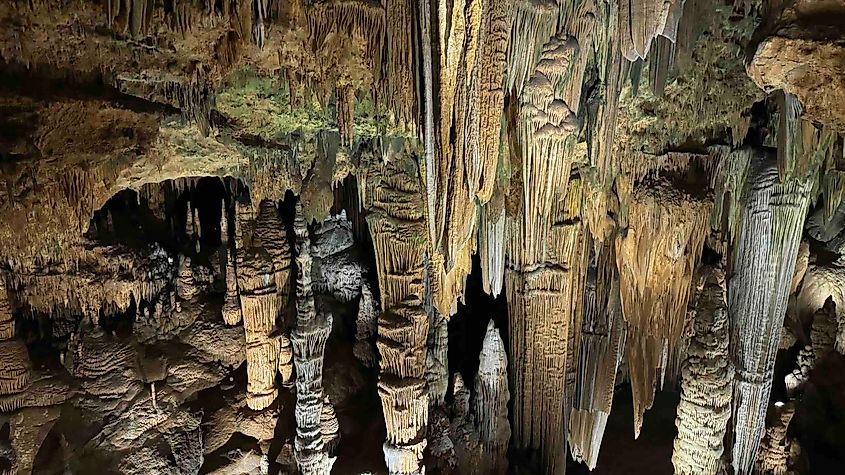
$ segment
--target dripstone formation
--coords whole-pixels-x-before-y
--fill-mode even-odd
[[[8,0],[0,9],[0,473],[429,474],[583,473],[772,474],[836,473],[845,464],[845,125],[845,1],[834,0]]]

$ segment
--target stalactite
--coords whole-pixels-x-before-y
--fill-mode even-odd
[[[503,81],[504,70],[507,59],[507,48],[513,20],[513,0],[493,0],[482,4],[481,43],[478,58],[478,101],[479,107],[478,128],[478,147],[479,161],[476,168],[480,173],[477,197],[482,204],[491,200],[494,188],[500,145],[505,93]]]
[[[414,0],[384,0],[385,13],[386,61],[386,69],[383,73],[387,83],[386,99],[397,121],[408,129],[416,131],[419,111],[417,84],[415,73],[418,47],[414,40],[414,29],[409,25],[416,25],[417,11]]]
[[[612,402],[617,372],[623,355],[625,332],[619,293],[619,279],[613,254],[613,245],[602,246],[597,258],[597,262],[588,268],[585,289],[583,326],[581,332],[580,355],[578,365],[578,377],[568,429],[568,437],[573,459],[585,463],[591,470],[595,468]]]
[[[629,60],[646,59],[653,40],[659,36],[664,36],[674,43],[685,0],[673,0],[669,1],[657,0],[621,0],[619,4],[619,38],[623,54]]]
[[[482,456],[477,473],[494,474],[506,474],[508,464],[506,455],[511,433],[507,405],[510,399],[507,376],[507,354],[501,337],[492,319],[488,325],[480,356],[479,369],[476,379],[474,398],[474,408],[476,429],[480,437]]]
[[[620,274],[620,291],[623,313],[628,327],[626,347],[634,401],[635,438],[639,435],[643,414],[652,405],[655,388],[665,367],[663,360],[664,354],[674,358],[676,346],[681,337],[692,278],[708,231],[708,222],[712,207],[711,197],[689,194],[664,180],[639,186],[634,190],[629,207],[627,233],[616,238],[616,259]]]
[[[424,471],[421,461],[426,444],[425,433],[428,417],[429,397],[427,393],[425,376],[426,360],[426,343],[429,327],[423,299],[425,292],[423,255],[427,245],[425,223],[423,214],[424,204],[417,169],[412,157],[403,150],[374,167],[367,179],[368,188],[366,206],[370,212],[367,218],[375,249],[382,309],[382,314],[379,318],[377,347],[381,356],[379,388],[387,430],[387,440],[384,445],[385,458],[390,474],[415,474]]]
[[[323,413],[323,387],[322,382],[325,346],[331,330],[332,316],[316,310],[311,281],[311,267],[312,261],[310,240],[301,202],[297,200],[295,224],[298,277],[296,291],[296,324],[291,334],[291,340],[296,371],[296,405],[295,412],[297,432],[295,443],[295,453],[298,466],[303,474],[328,474],[336,458],[328,456],[321,431],[321,417]]]
[[[731,322],[731,357],[736,370],[734,385],[733,419],[735,426],[732,464],[737,474],[748,474],[752,471],[765,425],[765,410],[771,389],[775,358],[786,308],[786,303],[800,243],[801,231],[809,200],[809,183],[793,179],[783,183],[779,181],[776,163],[761,153],[757,153],[752,160],[745,209],[733,261],[734,274],[730,280],[728,299]]]
[[[524,85],[529,79],[540,57],[543,45],[553,36],[557,27],[558,13],[558,4],[553,0],[515,0],[513,8],[514,12],[506,67],[507,75],[506,83],[508,92],[516,96],[520,94]]]
[[[231,251],[225,248],[226,262],[226,292],[222,309],[223,320],[229,325],[236,325],[241,322],[242,318],[241,306],[238,291],[237,274],[235,268],[235,262],[236,258],[234,256],[230,257]]]
[[[427,253],[424,258],[424,276],[425,290],[424,305],[429,324],[427,342],[426,365],[426,378],[429,396],[429,401],[432,406],[440,406],[444,404],[448,386],[449,372],[448,363],[448,318],[439,311],[434,303],[434,296],[439,292],[439,276],[436,270],[436,264],[433,264]]]
[[[495,210],[495,205],[491,202],[482,207],[480,213],[478,239],[479,257],[482,263],[482,280],[484,291],[489,295],[496,297],[501,294],[504,281],[506,224],[504,203],[499,204],[498,210]]]
[[[729,323],[725,295],[726,291],[723,271],[705,268],[705,284],[696,299],[694,322],[694,332],[682,365],[681,399],[677,409],[676,425],[678,429],[672,460],[677,474],[722,474],[726,468],[722,459],[724,437],[730,413],[732,390],[731,386],[733,374],[728,354],[729,340]]]

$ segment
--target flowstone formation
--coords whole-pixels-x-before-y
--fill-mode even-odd
[[[828,473],[845,464],[841,422],[845,318],[845,5],[841,0],[222,0],[212,1],[12,0],[0,4],[0,423],[0,473],[360,473],[417,474],[615,472],[736,473]]]

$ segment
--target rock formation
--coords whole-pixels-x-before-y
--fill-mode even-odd
[[[573,459],[584,462],[591,469],[595,468],[608,417],[610,413],[617,373],[623,354],[625,331],[619,294],[619,280],[615,265],[612,246],[604,246],[598,255],[596,263],[589,266],[585,287],[584,312],[578,367],[578,382],[569,421],[568,436]]]
[[[736,473],[751,473],[765,425],[765,410],[771,389],[775,354],[778,348],[787,299],[800,243],[801,226],[808,204],[808,183],[797,178],[780,184],[777,175],[777,169],[771,157],[761,151],[752,158],[748,181],[747,202],[732,265],[736,272],[729,282],[728,299],[731,322],[731,358],[736,370],[733,393],[734,441],[732,463]]]
[[[717,474],[725,470],[722,455],[724,450],[723,443],[730,413],[732,392],[732,369],[729,357],[729,319],[725,297],[726,291],[723,271],[705,269],[706,274],[703,288],[696,298],[694,332],[682,366],[682,378],[681,399],[678,406],[676,423],[678,430],[672,460],[677,474]]]
[[[503,474],[507,472],[507,463],[506,454],[511,432],[507,414],[507,405],[510,399],[507,381],[507,357],[505,347],[498,330],[491,320],[488,325],[480,356],[479,369],[475,385],[473,410],[475,417],[476,429],[479,435],[481,455],[479,465],[476,469],[477,473]]]
[[[575,463],[602,471],[702,473],[805,472],[845,463],[836,438],[840,364],[845,350],[845,45],[843,0],[737,1],[673,0],[211,0],[0,1],[0,473],[329,473],[563,473]],[[630,468],[620,438],[633,435],[635,446],[649,466]],[[629,416],[612,405],[633,401],[634,434],[612,430]],[[667,456],[672,417],[663,417],[678,397],[674,454]]]
[[[332,316],[319,311],[315,307],[312,285],[312,264],[311,247],[307,224],[302,213],[301,203],[297,202],[295,224],[298,275],[296,293],[296,324],[291,335],[291,340],[297,377],[296,378],[296,459],[302,474],[324,474],[330,472],[336,458],[330,457],[326,448],[322,425],[324,409],[323,388],[322,383],[325,345],[331,330]]]
[[[635,190],[629,204],[628,227],[627,234],[616,238],[616,256],[620,277],[620,292],[623,314],[627,324],[626,349],[634,399],[634,424],[635,438],[639,435],[644,412],[651,407],[656,386],[666,370],[666,362],[674,357],[681,334],[693,275],[707,232],[707,223],[711,210],[711,201],[678,189],[668,182],[645,183]]]

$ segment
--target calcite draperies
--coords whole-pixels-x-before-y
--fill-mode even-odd
[[[626,346],[634,403],[635,438],[639,435],[643,414],[652,405],[655,388],[673,355],[681,335],[694,270],[698,262],[709,227],[709,218],[712,208],[712,199],[706,196],[696,195],[680,190],[667,180],[643,184],[635,189],[629,205],[628,230],[616,238],[616,258],[620,276],[620,290],[623,313],[628,327]]]
[[[626,328],[624,324],[619,294],[619,279],[612,245],[606,245],[601,248],[595,262],[588,267],[584,293],[584,319],[580,337],[580,352],[577,364],[578,377],[574,391],[573,405],[568,423],[568,438],[573,459],[583,462],[592,470],[596,464],[608,417],[610,413],[618,367],[621,362]]]
[[[580,328],[580,306],[584,272],[586,239],[580,220],[574,219],[580,212],[582,197],[581,182],[568,182],[573,159],[574,132],[577,126],[574,115],[559,92],[571,78],[579,51],[575,39],[553,38],[544,45],[536,70],[521,93],[516,132],[519,179],[522,185],[514,190],[521,195],[521,213],[515,218],[508,218],[505,282],[509,312],[511,343],[511,372],[514,390],[514,440],[518,448],[539,450],[542,463],[547,473],[562,473],[565,469],[565,420],[569,407],[568,382],[575,379],[575,345],[573,328]]]
[[[776,354],[800,242],[802,226],[809,202],[810,184],[808,180],[791,179],[785,182],[779,180],[776,160],[764,151],[757,151],[752,158],[746,189],[746,203],[733,260],[734,273],[729,282],[728,302],[731,321],[731,357],[736,370],[733,392],[733,411],[734,435],[732,465],[736,474],[752,474],[758,449],[765,427],[765,417],[771,388]]]

